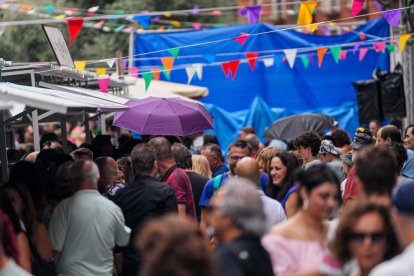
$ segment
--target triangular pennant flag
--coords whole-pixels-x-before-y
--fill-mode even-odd
[[[234,80],[240,63],[240,60],[234,60],[227,63],[229,64],[229,68],[232,78],[232,80]]]
[[[250,24],[254,24],[257,23],[260,16],[261,10],[261,6],[246,6],[240,10],[240,15],[246,17],[248,21]]]
[[[330,50],[334,59],[336,63],[339,63],[339,56],[342,49],[342,47],[340,46],[334,46],[330,47]]]
[[[343,50],[340,52],[339,59],[341,60],[345,60],[347,55],[347,50]]]
[[[408,40],[411,38],[412,34],[404,34],[400,36],[400,52],[404,52],[403,51],[405,48]]]
[[[207,63],[210,64],[214,62],[216,58],[216,56],[214,55],[208,54],[203,56],[204,60],[206,60]]]
[[[202,25],[200,24],[202,23],[196,22],[195,22],[192,24],[193,28],[193,29],[198,30],[200,30]]]
[[[79,71],[84,71],[86,66],[86,61],[74,61],[75,68]]]
[[[128,65],[128,60],[126,59],[122,59],[122,70],[124,70],[125,71]]]
[[[44,10],[46,13],[52,13],[54,11],[54,7],[50,5],[49,5],[45,7]]]
[[[198,15],[199,13],[199,6],[196,4],[193,8],[191,14],[192,15]]]
[[[373,43],[373,47],[375,51],[375,52],[379,53],[377,52],[385,52],[386,46],[386,42],[384,41],[379,41],[381,42],[377,42]]]
[[[99,9],[101,7],[97,6],[96,6],[89,8],[87,11],[89,12],[96,13]]]
[[[313,33],[314,33],[320,24],[321,23],[313,23],[315,24],[311,24],[306,26],[305,27]]]
[[[156,23],[160,22],[160,16],[156,16],[152,18],[151,21],[151,22]]]
[[[187,79],[187,84],[191,84],[190,83],[192,80],[194,76],[196,71],[194,67],[190,66],[185,68],[188,80]]]
[[[258,52],[249,52],[251,53],[246,53],[245,55],[249,64],[251,71],[254,71],[255,65],[257,60],[258,54]]]
[[[167,72],[170,76],[171,73],[171,70],[173,66],[175,58],[173,57],[163,57],[165,58],[161,58],[161,61],[163,65],[167,71]]]
[[[391,44],[387,45],[388,54],[389,53],[391,53],[395,51],[395,45]]]
[[[313,11],[315,10],[318,3],[317,1],[309,1],[305,2],[301,2],[300,5],[298,17],[297,21],[297,25],[307,25],[312,23],[313,16],[312,15]]]
[[[107,78],[98,78],[98,84],[101,91],[102,92],[106,93],[108,89],[110,83],[110,79],[109,77]]]
[[[211,15],[219,16],[223,13],[219,10],[215,10],[211,12],[213,14]]]
[[[357,42],[354,46],[353,53],[354,55],[356,53],[362,44],[361,42]]]
[[[320,68],[322,64],[324,57],[328,49],[327,47],[325,47],[317,49],[318,63],[318,67]]]
[[[138,73],[138,68],[136,67],[129,67],[128,69],[130,77],[131,76],[137,77]]]
[[[114,32],[118,33],[122,31],[125,27],[125,25],[122,25],[118,26],[118,27],[114,29]]]
[[[377,9],[378,11],[382,11],[382,6],[379,2],[375,1],[374,0],[373,4]]]
[[[263,63],[264,63],[265,67],[270,67],[274,65],[275,59],[276,58],[272,57],[270,58],[266,58],[262,59]]]
[[[170,48],[169,53],[175,58],[177,58],[178,54],[179,54],[180,48],[178,47],[175,48],[171,49]]]
[[[102,20],[100,21],[95,24],[94,23],[94,28],[98,29],[102,28],[105,22],[105,20]]]
[[[127,33],[134,32],[135,30],[136,29],[132,26],[131,26],[129,27],[128,27],[122,30],[122,32]]]
[[[151,15],[144,15],[140,14],[142,15],[136,15],[132,17],[132,20],[140,24],[142,28],[146,29],[150,27],[151,21]]]
[[[143,79],[144,77],[145,83],[145,92],[147,91],[151,82],[153,78],[153,72],[146,72],[142,74]]]
[[[362,61],[366,55],[369,49],[370,48],[360,48],[359,53],[359,61]]]
[[[62,14],[55,16],[54,19],[59,19],[57,20],[65,19],[67,16],[65,14]]]
[[[310,61],[306,55],[302,55],[300,56],[303,64],[306,70],[307,69],[308,69],[310,62]]]
[[[107,74],[106,73],[106,68],[96,68],[96,74],[99,76]]]
[[[158,68],[151,68],[151,72],[153,72],[153,79],[155,80],[159,80],[160,78],[160,69]]]
[[[241,45],[243,45],[246,41],[249,35],[249,34],[241,32],[239,37],[235,37],[230,40],[232,40],[237,42]]]
[[[171,76],[168,72],[164,66],[162,66],[161,69],[161,71],[166,79],[169,80],[171,79]]]
[[[390,26],[394,27],[398,27],[398,25],[400,21],[401,14],[401,10],[397,9],[399,10],[395,10],[387,11],[382,12],[382,15],[386,20]]]
[[[366,37],[365,33],[361,32],[359,34],[359,39],[361,40],[365,40],[366,38]]]
[[[365,3],[365,0],[354,0],[352,7],[352,16],[357,16],[359,14],[363,7]]]
[[[223,62],[225,63],[221,63],[221,66],[225,76],[228,77],[229,75],[229,62]]]
[[[84,22],[84,18],[69,18],[68,20],[67,18],[67,22],[69,37],[70,39],[69,46],[71,46],[81,31],[83,27]]]
[[[177,21],[171,21],[170,24],[175,27],[180,27],[181,26],[181,22]]]
[[[312,65],[314,65],[314,58],[313,54],[310,54],[306,55]]]
[[[199,63],[198,63],[191,65],[195,68],[197,76],[199,80],[202,80],[203,74],[203,65]]]
[[[106,60],[106,62],[109,68],[112,68],[115,63],[115,59],[108,59],[110,60]]]
[[[289,65],[291,69],[293,69],[297,53],[297,49],[288,49],[283,51],[287,59]]]

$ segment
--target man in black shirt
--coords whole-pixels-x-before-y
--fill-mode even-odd
[[[177,212],[177,202],[174,190],[169,186],[162,183],[154,178],[158,171],[155,152],[152,146],[145,144],[140,144],[135,147],[131,154],[131,159],[134,175],[134,180],[123,189],[122,189],[113,197],[113,201],[122,209],[125,219],[125,224],[132,229],[130,243],[126,247],[121,249],[123,256],[122,275],[137,275],[140,266],[141,258],[135,248],[134,243],[136,236],[145,223],[152,218],[157,217],[169,212]]]
[[[205,185],[208,180],[208,178],[197,173],[191,171],[192,167],[192,156],[190,151],[186,148],[184,144],[178,143],[174,143],[172,147],[173,156],[176,163],[178,167],[186,171],[191,183],[194,199],[196,210],[197,220],[199,224],[201,216],[201,208],[199,205],[200,198],[203,191]]]

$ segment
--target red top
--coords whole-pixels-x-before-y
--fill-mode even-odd
[[[349,173],[345,186],[343,198],[343,205],[345,205],[348,199],[356,199],[358,194],[357,193],[356,182],[355,184],[356,169],[354,165]]]

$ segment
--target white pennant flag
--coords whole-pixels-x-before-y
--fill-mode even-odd
[[[107,59],[109,60],[105,60],[105,61],[110,69],[111,68],[112,68],[115,62],[115,59]]]
[[[274,57],[270,58],[266,58],[262,60],[265,66],[266,67],[270,67],[274,65]]]
[[[290,49],[288,50],[284,50],[284,52],[286,56],[288,62],[291,69],[293,69],[297,53],[297,49]]]
[[[191,66],[195,69],[195,73],[196,73],[199,80],[202,80],[203,68],[202,64],[196,63],[198,64],[194,64]]]
[[[187,84],[191,84],[190,83],[192,80],[196,72],[196,68],[194,66],[190,66],[185,68],[186,70],[187,75],[188,79]]]
[[[91,12],[97,12],[99,10],[99,6],[95,6],[90,8],[86,11]]]

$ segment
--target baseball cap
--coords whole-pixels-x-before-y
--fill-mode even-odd
[[[340,157],[341,160],[350,166],[352,165],[352,152],[350,151]]]
[[[411,181],[398,187],[392,197],[392,205],[400,212],[414,215],[414,201],[412,197],[414,193],[414,181]]]
[[[324,153],[330,153],[334,155],[339,155],[342,149],[340,148],[335,147],[332,141],[328,140],[322,140],[320,148],[319,153],[323,154]]]
[[[351,148],[354,149],[361,149],[366,146],[371,145],[376,143],[375,139],[371,136],[367,134],[363,133],[356,133],[354,137],[354,141],[351,145]]]
[[[356,129],[355,134],[359,133],[363,133],[368,135],[372,137],[372,133],[371,132],[368,128],[360,127]]]

